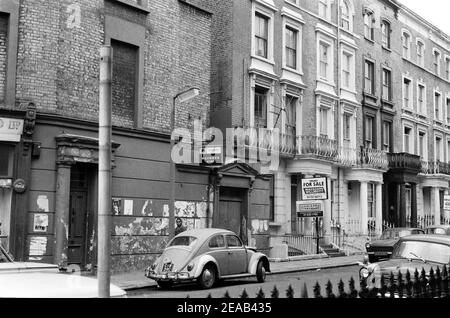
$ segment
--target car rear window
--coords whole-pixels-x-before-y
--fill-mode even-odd
[[[195,245],[197,241],[197,238],[192,236],[178,236],[173,239],[168,246],[168,247],[177,246],[186,246],[191,247]]]
[[[209,247],[212,248],[218,248],[225,247],[225,243],[223,235],[218,235],[211,238],[211,239],[209,243]]]

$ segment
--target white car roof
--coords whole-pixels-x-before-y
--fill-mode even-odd
[[[0,297],[5,298],[98,298],[98,279],[73,274],[53,273],[34,273],[6,274],[0,275]],[[110,293],[111,297],[121,297],[126,295],[125,291],[111,283],[110,288]]]

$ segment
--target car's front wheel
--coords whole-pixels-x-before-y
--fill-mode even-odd
[[[257,265],[256,275],[258,283],[263,283],[265,281],[266,277],[266,272],[263,261],[260,260]]]
[[[200,276],[199,276],[197,281],[199,285],[202,289],[209,289],[213,287],[216,281],[217,276],[215,268],[211,265],[206,265],[208,266],[205,266]]]
[[[172,281],[159,281],[157,282],[160,288],[164,289],[168,289],[172,287],[173,283]]]

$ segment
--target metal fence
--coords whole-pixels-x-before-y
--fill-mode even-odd
[[[267,295],[261,287],[254,298],[339,298],[450,298],[450,283],[447,266],[443,266],[442,268],[438,267],[431,269],[428,273],[423,269],[419,272],[417,269],[412,273],[408,271],[404,276],[400,271],[397,275],[392,273],[387,276],[381,275],[380,284],[379,288],[369,288],[364,281],[359,281],[359,288],[357,288],[355,280],[351,278],[348,283],[348,289],[342,279],[338,282],[337,293],[334,293],[333,285],[330,280],[324,287],[317,282],[314,286],[312,295],[309,295],[306,284],[304,284],[300,292],[299,297],[295,297],[296,293],[291,284],[283,293],[278,290],[276,286]],[[240,294],[239,298],[251,298],[244,288]],[[227,290],[222,298],[231,298]],[[211,293],[206,298],[212,298]]]

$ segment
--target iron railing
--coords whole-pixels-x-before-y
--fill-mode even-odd
[[[422,161],[421,164],[421,173],[429,175],[443,174],[450,175],[450,164],[445,163],[438,161]]]

